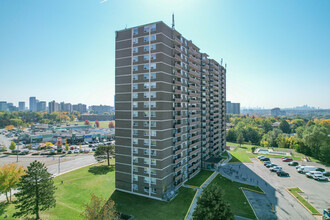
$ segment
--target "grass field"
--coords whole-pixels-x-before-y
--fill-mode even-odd
[[[111,121],[99,121],[101,129],[102,128],[108,128],[109,122]],[[78,122],[74,121],[68,121],[70,122],[66,122],[70,124],[74,124],[83,125],[84,123],[84,121],[76,121]],[[90,124],[93,128],[94,126],[95,121],[94,123],[94,121],[90,121]]]
[[[207,170],[201,170],[198,174],[191,179],[186,182],[185,181],[185,185],[188,185],[197,187],[201,187],[201,186],[213,173],[213,171]]]
[[[260,146],[246,144],[242,144],[241,147],[236,143],[227,142],[227,145],[236,147],[233,151],[229,151],[233,158],[229,161],[230,163],[237,162],[252,162],[250,159],[250,157],[256,157],[260,155],[264,155],[270,158],[280,158],[284,156],[280,155],[262,154],[256,154],[252,153],[251,148],[254,147],[260,148]],[[299,154],[295,152],[294,151],[293,156],[287,156],[295,160],[301,160],[302,154]],[[285,151],[281,148],[273,148],[277,151]],[[294,150],[289,149],[285,149],[286,151],[291,150],[290,152]]]
[[[301,188],[290,188],[287,190],[293,194],[295,198],[301,202],[307,209],[309,209],[310,212],[317,215],[320,215],[320,213],[308,202],[298,193],[304,193],[299,189]]]
[[[256,219],[256,217],[252,209],[242,191],[239,187],[244,187],[250,189],[260,192],[263,192],[259,187],[240,183],[238,182],[233,182],[230,180],[218,174],[216,178],[211,182],[209,186],[212,184],[220,185],[223,191],[223,196],[226,201],[230,204],[231,208],[235,215],[237,215],[248,218],[252,219]]]
[[[51,219],[51,220],[68,219],[72,220],[77,219],[81,219],[80,214],[84,209],[84,205],[89,202],[91,193],[92,193],[105,199],[111,198],[115,201],[118,211],[127,214],[131,214],[137,219],[154,219],[156,215],[158,219],[183,219],[188,209],[195,194],[196,190],[188,188],[181,188],[176,198],[169,202],[165,202],[134,195],[117,191],[114,191],[115,187],[115,176],[114,167],[109,168],[102,164],[97,164],[73,171],[54,178],[54,182],[57,188],[55,196],[57,202],[56,207],[47,211],[41,212],[41,219]],[[5,214],[9,216],[5,219],[14,219],[11,215],[15,212],[15,208],[13,204],[8,204],[4,203],[0,203],[0,219],[4,219]],[[60,184],[62,180],[64,184]]]

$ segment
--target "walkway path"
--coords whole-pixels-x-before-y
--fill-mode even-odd
[[[192,220],[193,218],[193,213],[197,205],[197,201],[200,196],[201,196],[203,189],[207,187],[212,180],[218,175],[218,171],[216,170],[202,186],[198,189],[197,190],[196,196],[195,196],[188,213],[186,217],[186,220]],[[228,163],[232,157],[228,152],[229,157],[220,165],[222,166]],[[195,187],[184,186],[189,188],[193,188]]]

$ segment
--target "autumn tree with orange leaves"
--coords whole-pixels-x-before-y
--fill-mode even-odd
[[[111,128],[115,128],[115,125],[113,121],[110,121],[108,127]]]
[[[100,124],[98,120],[96,120],[95,123],[96,127],[100,127]]]
[[[115,205],[114,201],[110,200],[106,201],[99,197],[94,194],[91,194],[91,199],[90,203],[85,205],[85,209],[83,213],[81,213],[81,215],[84,219],[91,220],[97,219],[104,220],[108,219],[115,220],[119,219],[119,216],[115,209]]]
[[[19,166],[15,163],[8,163],[10,164],[6,164],[0,167],[0,192],[5,194],[6,196],[7,202],[11,202],[12,193],[11,193],[13,189],[16,189],[22,175],[24,175],[25,171],[24,167],[23,166]],[[9,196],[8,198],[8,194],[9,192]]]

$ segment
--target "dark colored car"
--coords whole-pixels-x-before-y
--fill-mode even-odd
[[[286,172],[282,170],[280,170],[276,172],[278,176],[289,176],[289,173]]]
[[[271,164],[267,164],[266,167],[269,168],[274,166],[278,166],[276,164],[270,163]]]
[[[292,160],[292,158],[285,158],[281,160],[284,162],[291,162]]]
[[[325,172],[325,169],[321,168],[317,168],[316,171]]]
[[[330,172],[323,172],[323,175],[329,177],[330,176]]]
[[[259,159],[262,161],[270,161],[270,159],[266,157],[264,158]]]
[[[264,161],[264,166],[269,165],[267,164],[271,164],[271,162],[269,161]]]
[[[298,162],[294,161],[291,162],[287,164],[290,166],[298,166],[300,164]]]

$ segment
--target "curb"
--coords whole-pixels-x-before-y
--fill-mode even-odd
[[[260,188],[262,192],[261,192],[251,189],[243,187],[240,187],[240,189],[242,189],[250,191],[261,194],[266,195],[266,193],[259,187]],[[248,185],[247,183],[246,185]],[[252,186],[252,185],[251,184],[251,186]]]
[[[318,213],[312,213],[301,201],[297,198],[296,197],[294,194],[289,191],[289,188],[286,188],[287,192],[301,204],[311,215],[315,215],[322,216],[322,214]],[[297,188],[301,190],[301,192],[303,192],[298,186]]]
[[[190,205],[185,217],[184,220],[186,220],[192,206],[193,202],[194,201],[196,196],[198,192],[198,190],[196,190],[195,194]]]
[[[78,167],[71,170],[66,171],[62,173],[57,174],[53,174],[55,178],[56,177],[59,176],[63,174],[65,174],[72,171],[82,168],[88,166],[98,163],[99,162],[94,162],[92,163]]]

